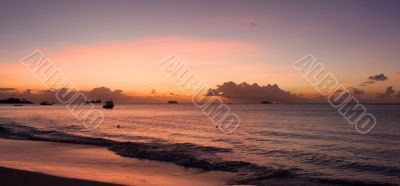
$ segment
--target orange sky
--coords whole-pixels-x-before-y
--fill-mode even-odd
[[[124,42],[100,43],[92,45],[70,46],[54,49],[47,49],[41,50],[50,61],[63,72],[69,80],[82,89],[88,89],[99,86],[103,86],[122,89],[128,92],[149,93],[153,88],[162,91],[169,91],[179,90],[164,75],[157,67],[158,63],[172,55],[179,56],[182,62],[188,65],[194,73],[198,74],[207,85],[213,87],[226,81],[269,83],[285,84],[288,89],[297,89],[290,85],[303,82],[291,67],[275,64],[261,63],[277,55],[273,50],[259,44],[239,41],[209,40],[175,36],[169,37],[148,38]],[[23,89],[28,88],[39,89],[44,87],[25,68],[21,63],[0,64],[0,74],[7,78],[2,78],[0,82],[3,86]],[[250,60],[254,63],[246,63]]]
[[[177,56],[211,88],[229,81],[255,83],[260,85],[277,84],[284,90],[310,97],[318,96],[318,92],[292,67],[292,63],[312,53],[344,86],[362,89],[372,97],[377,93],[382,93],[391,85],[398,94],[400,76],[398,34],[400,30],[400,25],[394,15],[398,15],[398,10],[389,4],[376,4],[369,2],[362,10],[357,2],[334,2],[335,6],[317,1],[304,3],[294,1],[290,3],[258,1],[249,4],[245,1],[215,2],[211,1],[191,2],[176,1],[152,3],[146,1],[93,3],[83,2],[64,3],[38,2],[22,6],[17,2],[12,6],[1,6],[0,24],[4,26],[0,35],[0,88],[35,89],[45,89],[43,85],[19,63],[20,59],[36,50],[41,50],[64,75],[80,89],[90,89],[103,86],[115,89],[121,89],[132,95],[149,95],[154,88],[160,93],[179,93],[179,89],[156,67],[158,63],[172,55]],[[382,73],[389,78],[364,87],[359,86],[370,77]]]

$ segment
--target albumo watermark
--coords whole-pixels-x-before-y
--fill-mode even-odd
[[[306,80],[317,89],[322,96],[327,96],[327,100],[330,105],[337,110],[340,115],[347,120],[348,123],[355,127],[356,131],[361,134],[367,134],[375,127],[376,123],[376,118],[372,114],[368,112],[365,106],[361,104],[343,85],[339,84],[338,80],[332,73],[325,71],[325,66],[321,63],[317,62],[316,58],[312,55],[308,55],[303,58],[297,61],[293,64],[293,68],[299,71]]]
[[[53,63],[47,58],[44,55],[41,51],[35,51],[22,59],[20,61],[26,68],[29,71],[41,82],[42,82],[47,89],[55,92],[55,96],[58,101],[62,104],[81,122],[85,129],[92,130],[96,129],[103,123],[104,119],[104,115],[102,111],[98,109],[96,109],[94,103],[86,103],[82,100],[87,100],[87,97],[76,88],[71,82],[67,80],[65,75],[59,69],[55,67]]]
[[[201,110],[222,133],[226,134],[230,134],[234,132],[240,125],[240,118],[236,114],[231,112],[231,110],[219,97],[215,96],[214,92],[206,87],[195,73],[191,71],[187,65],[181,62],[179,58],[175,56],[171,56],[164,60],[158,63],[158,68],[176,85],[186,94],[191,95],[191,100],[194,105]],[[207,95],[204,93],[207,92]]]

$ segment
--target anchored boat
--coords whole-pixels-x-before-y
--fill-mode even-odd
[[[108,100],[108,102],[107,100],[103,106],[104,109],[113,109],[114,105],[113,101],[112,100]]]
[[[44,102],[40,102],[40,105],[53,105],[54,103],[55,102],[42,101]]]

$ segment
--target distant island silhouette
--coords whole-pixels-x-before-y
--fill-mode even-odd
[[[168,100],[168,104],[178,104],[178,102],[174,100],[170,100],[169,102]]]
[[[0,104],[32,104],[34,103],[30,101],[25,99],[13,98],[7,98],[9,99],[1,100],[0,99]]]

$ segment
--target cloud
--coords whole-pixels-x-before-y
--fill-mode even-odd
[[[389,78],[382,73],[377,75],[371,76],[369,76],[368,79],[372,81],[384,81],[388,79]]]
[[[350,90],[352,94],[357,96],[358,95],[363,95],[364,93],[364,91],[360,89],[356,88],[350,88]]]
[[[375,83],[377,81],[384,81],[388,80],[388,77],[386,76],[382,73],[377,75],[372,75],[368,77],[368,80],[363,82],[363,83],[360,84],[360,86],[364,86]]]
[[[86,95],[89,99],[100,99],[104,100],[111,99],[119,101],[123,101],[125,99],[130,99],[129,96],[123,94],[123,91],[117,89],[113,91],[109,88],[105,87],[97,87],[99,88],[95,88],[89,91],[82,91],[82,93]]]
[[[213,90],[216,94],[226,98],[239,100],[243,102],[256,102],[258,103],[262,101],[290,102],[296,102],[303,101],[303,98],[297,96],[281,89],[276,84],[272,85],[268,84],[267,86],[260,86],[255,83],[251,85],[245,82],[238,84],[234,82],[230,81],[231,82],[226,82],[221,85],[217,85],[218,88]]]
[[[365,86],[371,84],[375,83],[373,82],[375,81],[366,81],[360,84],[362,85],[359,86]]]
[[[213,89],[209,88],[206,94],[204,95],[207,96],[216,96],[217,95]]]
[[[387,87],[384,93],[379,93],[375,96],[378,97],[376,98],[383,99],[391,97],[391,94],[392,96],[395,92],[392,86],[388,86],[390,87]]]
[[[0,91],[14,91],[17,89],[13,88],[0,88]]]

